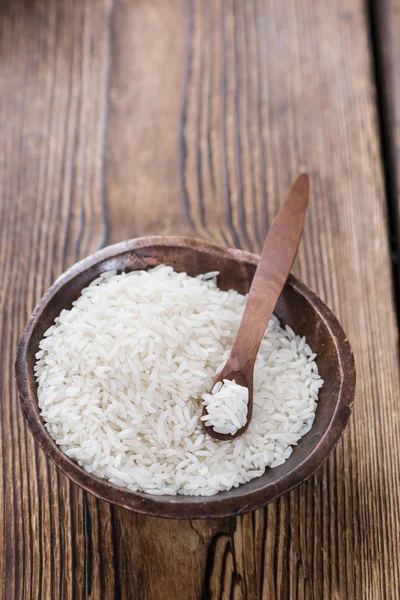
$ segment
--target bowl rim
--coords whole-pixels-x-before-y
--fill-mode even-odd
[[[36,383],[28,365],[28,347],[36,326],[54,295],[78,275],[101,262],[124,254],[158,246],[172,246],[228,256],[240,262],[257,265],[259,258],[256,254],[233,248],[226,248],[202,239],[177,236],[147,236],[124,241],[105,247],[71,266],[54,282],[35,307],[18,345],[15,367],[15,374],[21,409],[34,438],[47,455],[65,475],[86,491],[105,501],[148,515],[179,519],[207,519],[228,517],[246,513],[266,505],[291,490],[311,476],[323,464],[337,444],[346,426],[353,407],[356,381],[355,362],[349,341],[336,317],[324,302],[301,281],[291,274],[286,285],[290,286],[311,304],[329,331],[335,344],[340,370],[340,385],[334,412],[329,424],[316,445],[307,456],[291,470],[276,480],[258,488],[246,491],[234,497],[225,497],[230,492],[221,492],[213,496],[155,496],[122,488],[87,472],[74,461],[66,456],[56,444],[47,431],[38,410]]]

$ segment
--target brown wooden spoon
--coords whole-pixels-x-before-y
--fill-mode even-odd
[[[248,388],[249,392],[247,423],[233,434],[218,433],[213,428],[202,421],[204,428],[209,435],[220,440],[232,440],[245,432],[251,422],[253,403],[253,379],[254,367],[258,351],[266,329],[287,279],[296,256],[303,229],[308,202],[309,190],[309,176],[303,172],[295,181],[290,190],[286,199],[268,232],[257,268],[251,285],[242,319],[232,349],[229,359],[221,372],[214,381],[212,388],[224,379],[233,380],[238,384]],[[207,407],[203,405],[202,417],[207,414]]]

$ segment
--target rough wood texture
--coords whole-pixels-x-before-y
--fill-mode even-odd
[[[385,201],[365,3],[360,0],[285,0],[34,0],[0,1],[0,262],[3,282],[0,290],[1,394],[0,594],[5,598],[139,598],[184,598],[397,599],[399,590],[399,391],[397,335],[392,303]],[[359,379],[355,410],[345,437],[327,464],[307,484],[265,509],[235,520],[189,523],[142,517],[97,501],[71,484],[47,462],[27,431],[19,411],[13,377],[13,362],[18,339],[36,301],[64,268],[106,242],[149,233],[188,233],[256,250],[291,181],[300,170],[308,170],[312,179],[310,210],[296,272],[327,301],[340,318],[354,349]]]

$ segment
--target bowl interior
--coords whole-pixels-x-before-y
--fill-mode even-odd
[[[37,440],[45,451],[68,476],[81,486],[101,498],[144,513],[177,518],[200,518],[225,516],[247,512],[269,502],[310,476],[322,463],[336,444],[347,422],[353,402],[355,378],[353,357],[345,335],[336,319],[322,301],[291,275],[278,302],[275,312],[282,324],[289,324],[299,335],[305,335],[313,351],[317,353],[317,364],[324,383],[320,392],[314,425],[295,448],[291,456],[283,465],[269,470],[261,477],[228,492],[222,492],[212,497],[156,496],[127,491],[89,474],[61,452],[49,435],[39,414],[33,370],[39,342],[62,309],[68,309],[83,289],[102,272],[113,269],[129,271],[149,268],[164,263],[192,275],[216,270],[220,272],[217,283],[222,290],[232,288],[241,293],[248,292],[257,265],[257,257],[248,253],[220,248],[205,242],[178,238],[142,238],[107,248],[75,265],[56,282],[38,305],[20,343],[16,367],[17,381],[23,411]]]

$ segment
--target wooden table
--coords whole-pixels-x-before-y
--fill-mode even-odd
[[[397,248],[400,166],[400,38],[400,0],[33,0],[1,0],[0,7],[0,260],[2,283],[0,288],[1,396],[0,591],[3,599],[257,599],[400,599],[400,471],[399,380],[398,341],[391,255]],[[294,271],[328,303],[340,319],[352,343],[359,375],[355,410],[342,441],[322,469],[305,484],[266,508],[234,520],[185,522],[148,518],[99,502],[73,485],[47,461],[27,430],[19,410],[13,375],[16,344],[35,304],[54,279],[72,263],[105,244],[150,233],[187,234],[257,251],[292,179],[301,169],[310,172],[312,195],[305,235]]]

